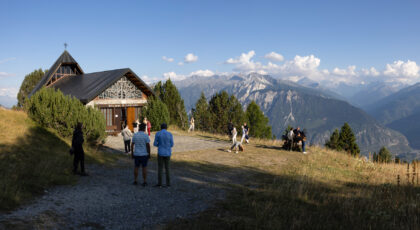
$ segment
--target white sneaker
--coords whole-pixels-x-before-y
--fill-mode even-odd
[[[249,140],[246,140],[247,143],[249,143]]]
[[[228,148],[227,152],[231,152],[230,148],[229,150]]]
[[[306,150],[304,153],[303,151],[303,154],[307,154]]]
[[[238,151],[234,152],[237,154],[238,154]]]

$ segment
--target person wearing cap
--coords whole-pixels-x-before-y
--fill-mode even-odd
[[[154,146],[159,148],[158,149],[158,184],[154,187],[161,187],[162,185],[162,177],[163,167],[165,167],[166,179],[166,186],[170,188],[170,172],[169,165],[171,154],[171,149],[174,145],[173,139],[173,135],[169,132],[167,130],[167,125],[168,124],[165,123],[161,124],[161,131],[157,132],[155,136],[154,142]]]

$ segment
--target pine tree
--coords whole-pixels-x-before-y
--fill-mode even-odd
[[[268,125],[269,120],[260,109],[260,107],[254,102],[256,101],[252,101],[248,106],[245,113],[246,119],[247,122],[250,127],[250,135],[259,138],[263,138],[268,139],[272,138],[271,126]]]
[[[209,110],[209,106],[207,102],[206,98],[203,92],[202,92],[200,97],[196,103],[195,108],[193,114],[193,116],[195,120],[195,127],[197,130],[208,131],[210,126],[211,120],[211,114]]]
[[[169,112],[167,107],[159,98],[151,97],[148,102],[148,104],[145,110],[143,115],[148,118],[148,119],[152,125],[152,131],[159,131],[160,129],[160,125],[163,123],[169,124],[170,118]]]
[[[209,111],[211,114],[211,120],[213,121],[210,125],[210,131],[218,133],[222,133],[224,134],[228,133],[228,125],[231,120],[234,125],[238,127],[245,121],[244,116],[244,112],[241,105],[235,96],[231,96],[225,91],[213,95],[209,102]]]
[[[160,81],[155,85],[154,89],[156,96],[160,98],[166,105],[168,109],[170,117],[169,124],[173,124],[185,129],[188,123],[188,117],[185,108],[184,101],[181,97],[178,90],[169,78],[163,85]]]
[[[336,128],[330,137],[330,141],[329,139],[325,144],[325,146],[331,149],[341,150],[338,148],[340,148],[338,144],[340,134],[339,136],[339,130],[337,129]]]
[[[391,161],[392,155],[390,151],[385,147],[382,147],[379,152],[378,154],[378,158],[379,162],[390,163]]]
[[[349,153],[354,156],[359,156],[357,155],[361,152],[356,142],[356,139],[354,134],[351,128],[348,123],[345,123],[342,127],[340,131],[338,142],[338,146],[337,149],[339,150],[343,150]]]
[[[47,71],[46,69],[45,73],[42,69],[38,69],[25,76],[25,77],[21,85],[17,96],[18,102],[17,106],[19,107],[23,107],[28,96],[39,82]]]

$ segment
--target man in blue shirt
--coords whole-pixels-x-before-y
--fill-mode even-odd
[[[162,124],[161,125],[161,131],[157,132],[155,136],[154,142],[154,146],[158,147],[158,183],[155,187],[161,187],[162,185],[162,178],[163,164],[165,168],[166,178],[166,186],[170,188],[170,178],[169,163],[171,155],[171,149],[174,145],[173,138],[172,134],[166,130],[168,126],[164,123]]]
[[[140,123],[139,132],[135,133],[132,139],[131,148],[131,155],[134,160],[135,165],[134,170],[134,180],[133,185],[137,185],[138,170],[140,165],[142,165],[143,186],[147,186],[147,164],[150,157],[150,140],[148,135],[144,133],[144,132],[146,125],[142,123],[141,125]]]

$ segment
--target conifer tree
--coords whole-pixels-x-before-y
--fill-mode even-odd
[[[202,92],[200,97],[196,103],[194,113],[193,111],[193,116],[195,120],[195,127],[197,130],[208,131],[209,131],[210,122],[211,114],[209,110],[209,106],[205,96],[203,92]]]
[[[354,156],[357,156],[360,152],[360,150],[356,142],[356,138],[349,124],[345,123],[342,127],[340,131],[338,142],[338,146],[337,149],[339,150],[343,150],[349,153]]]
[[[37,69],[39,70],[35,70],[27,75],[25,77],[21,85],[17,96],[18,102],[17,106],[19,107],[23,107],[28,96],[39,82],[42,78],[47,70],[45,72],[41,69]]]
[[[170,116],[169,113],[167,106],[159,99],[155,97],[151,97],[149,100],[146,108],[143,115],[146,116],[152,125],[152,131],[159,131],[160,129],[160,125],[163,123],[169,124],[170,120]]]
[[[325,146],[331,149],[335,149],[340,150],[340,146],[338,144],[340,134],[339,136],[339,130],[337,129],[336,128],[330,137],[330,141],[329,139],[325,144]]]
[[[269,120],[260,109],[260,107],[254,102],[256,101],[252,101],[248,106],[245,113],[246,119],[247,122],[250,127],[250,135],[259,138],[263,138],[268,139],[272,137],[271,126],[268,125]]]
[[[182,128],[186,128],[188,123],[188,117],[185,108],[184,101],[181,97],[178,90],[175,86],[169,78],[163,85],[160,81],[153,87],[157,97],[161,99],[163,103],[165,103],[167,107],[169,112],[170,118],[169,122]]]
[[[378,155],[378,160],[379,162],[390,163],[391,161],[392,155],[390,151],[385,147],[382,147],[379,152]]]
[[[211,114],[211,121],[212,119],[210,131],[224,134],[228,132],[228,125],[231,120],[235,126],[239,127],[245,121],[244,116],[244,112],[241,105],[238,100],[234,96],[230,96],[226,91],[224,91],[215,94],[210,100],[209,103],[209,110]]]

